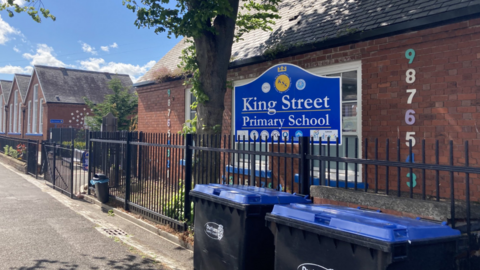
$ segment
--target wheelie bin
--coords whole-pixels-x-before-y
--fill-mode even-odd
[[[274,270],[274,243],[273,235],[265,225],[265,215],[272,210],[274,205],[278,204],[301,203],[311,203],[311,201],[303,197],[269,189],[250,186],[233,186],[212,184],[208,185],[198,185],[189,193],[195,203],[194,270]]]
[[[389,215],[373,211],[330,205],[315,205],[291,204],[289,205],[276,205],[271,213],[266,215],[267,225],[275,235],[275,270],[349,270],[353,269],[358,270],[417,270],[433,269],[438,270],[450,270],[455,269],[455,255],[457,241],[460,237],[460,232],[451,228],[445,223],[440,223],[418,219]]]
[[[108,187],[109,180],[105,175],[101,174],[95,174],[93,179],[90,181],[90,185],[95,186],[95,194],[97,198],[100,202],[104,203],[108,202],[109,198],[109,185]]]

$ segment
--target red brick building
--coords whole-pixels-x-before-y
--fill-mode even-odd
[[[357,139],[361,142],[358,147],[359,156],[365,157],[365,139],[370,141],[368,158],[375,157],[373,142],[378,137],[378,159],[386,159],[386,138],[390,139],[390,159],[396,158],[396,139],[401,141],[401,162],[409,157],[407,143],[411,139],[416,160],[420,159],[422,152],[422,141],[425,139],[426,163],[435,163],[435,141],[440,140],[440,164],[450,164],[448,142],[453,141],[454,165],[465,165],[464,143],[470,141],[470,166],[480,166],[480,135],[478,131],[480,122],[480,26],[480,3],[476,1],[434,1],[395,2],[388,1],[360,1],[331,3],[327,1],[284,1],[280,8],[281,19],[275,24],[273,32],[254,31],[244,36],[244,40],[234,44],[228,78],[236,86],[250,82],[272,66],[282,63],[294,64],[318,75],[334,75],[342,77],[344,139]],[[191,94],[181,79],[158,83],[154,80],[160,70],[167,68],[174,70],[180,61],[178,57],[186,46],[182,40],[135,84],[139,97],[139,130],[147,132],[178,132],[193,113],[188,106],[192,100]],[[233,135],[232,122],[232,89],[228,89],[225,98],[223,134]],[[455,197],[460,200],[466,200],[464,174],[455,174]],[[480,177],[470,176],[470,195],[473,201],[480,202]],[[443,198],[448,198],[451,192],[448,175],[441,174],[439,194]],[[426,196],[436,195],[435,176],[428,174],[426,178]],[[402,171],[401,192],[409,191],[407,171]],[[392,189],[396,188],[398,178],[390,177],[389,184]],[[386,179],[386,173],[383,167],[379,169],[379,179]],[[420,184],[414,188],[414,193],[420,193],[422,188]],[[386,182],[382,180],[378,189],[385,189]],[[374,176],[374,166],[369,167],[369,175]],[[372,187],[374,179],[369,177],[367,183]],[[339,155],[346,155],[342,144]],[[359,182],[363,181],[363,173],[359,173]],[[340,173],[339,181],[344,179],[345,174]],[[339,168],[343,173],[345,167],[341,164]],[[422,171],[414,170],[417,176]]]
[[[12,81],[0,80],[0,134],[2,135],[6,134],[7,130],[7,123],[6,110],[5,110],[8,98],[9,98],[10,92],[12,85]]]
[[[29,75],[15,74],[12,84],[9,96],[6,102],[6,113],[7,133],[9,137],[22,138],[23,116],[23,102],[24,102],[28,86],[31,76]]]
[[[55,127],[61,127],[81,129],[85,127],[85,118],[91,116],[91,111],[84,102],[84,96],[94,103],[102,103],[105,96],[112,93],[108,86],[108,82],[113,78],[119,78],[124,86],[133,91],[131,78],[127,75],[62,68],[36,65],[31,76],[23,75],[16,75],[12,85],[12,93],[7,102],[9,110],[7,110],[8,136],[36,140],[48,140],[48,129]],[[16,106],[14,93],[18,93]],[[20,88],[16,89],[18,84]]]

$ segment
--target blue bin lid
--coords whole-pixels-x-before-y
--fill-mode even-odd
[[[303,222],[333,229],[380,240],[391,243],[418,240],[456,236],[460,235],[460,232],[449,227],[446,223],[438,224],[434,222],[390,215],[383,213],[340,206],[330,205],[315,205],[292,204],[288,205],[275,205],[271,215],[274,215],[294,219]]]
[[[253,186],[233,185],[227,185],[213,184],[205,185],[197,184],[193,190],[194,191],[208,195],[211,195],[238,203],[243,204],[267,205],[278,204],[303,203],[311,203],[311,201],[303,197],[284,192],[282,192],[266,188],[262,188]]]
[[[91,180],[90,181],[91,185],[94,185],[98,183],[101,184],[110,182],[109,181],[109,179],[93,179]]]

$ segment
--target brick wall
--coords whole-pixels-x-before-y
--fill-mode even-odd
[[[139,104],[138,109],[139,113],[138,122],[138,129],[143,132],[162,133],[167,133],[169,129],[172,133],[176,133],[182,129],[182,125],[185,121],[185,87],[182,80],[173,81],[139,88],[137,88],[139,99]],[[171,92],[170,99],[170,108],[168,105],[168,88]],[[172,126],[170,127],[166,126],[169,118]],[[171,109],[170,116],[168,116],[168,109]]]
[[[368,157],[374,157],[374,138],[378,138],[378,157],[385,160],[386,146],[386,138],[390,139],[390,159],[395,159],[397,155],[396,140],[400,139],[400,160],[405,161],[408,155],[406,132],[415,132],[416,145],[413,149],[416,163],[422,160],[422,140],[425,140],[425,158],[427,162],[434,163],[435,140],[439,140],[440,164],[448,164],[448,141],[453,140],[454,165],[463,165],[465,161],[463,147],[466,140],[470,141],[470,164],[477,167],[480,162],[480,135],[477,128],[480,117],[479,97],[480,73],[476,71],[480,66],[480,19],[475,19],[443,26],[382,38],[275,60],[230,70],[227,79],[233,81],[257,77],[270,67],[280,63],[291,63],[307,69],[361,60],[362,66],[362,144],[365,139],[369,139]],[[173,95],[185,95],[181,80],[139,88],[139,130],[151,132],[166,132],[166,89],[171,89]],[[223,130],[224,134],[231,134],[231,90],[225,94],[225,106]],[[465,186],[463,175],[455,174],[455,195],[457,199],[465,199]],[[441,197],[448,197],[450,193],[450,181],[449,174],[440,173],[440,192]],[[480,179],[475,175],[471,175],[471,194],[476,200],[480,200]],[[425,186],[428,195],[435,195],[434,172],[427,171]],[[378,169],[378,189],[384,189],[386,175],[384,167]],[[409,188],[406,184],[410,179],[406,176],[409,170],[401,170],[401,191],[408,192]],[[405,123],[405,115],[408,109],[415,110],[415,122],[412,126]],[[176,118],[172,116],[172,132],[180,129],[184,116]],[[415,83],[406,84],[406,73],[408,69],[415,69]],[[414,170],[418,182],[413,192],[421,192],[423,182],[421,178],[422,172]],[[414,61],[410,65],[404,54],[409,49],[414,49],[416,53]],[[391,169],[390,188],[395,190],[397,185],[396,170]],[[368,182],[371,188],[375,185],[374,168],[370,165]],[[408,96],[407,89],[417,89],[411,104],[407,104]],[[184,114],[184,103],[175,103],[179,114]]]
[[[8,108],[6,116],[7,118],[7,123],[6,127],[7,131],[7,136],[9,137],[18,138],[22,138],[22,134],[15,134],[19,132],[14,132],[16,133],[11,135],[9,125],[10,127],[10,114],[12,114],[11,118],[12,120],[12,132],[14,127],[13,125],[14,117],[14,112],[10,110],[10,105],[12,105],[12,110],[15,110],[15,103],[14,105],[15,99],[15,93],[17,97],[17,102],[19,102],[21,107],[22,98],[18,87],[17,81],[14,79],[12,86],[12,91],[6,104],[7,104]],[[18,116],[18,106],[17,108],[17,118]],[[23,112],[21,116],[22,118],[23,121]],[[17,119],[17,126],[18,124],[18,117]],[[21,131],[23,132],[23,126]],[[18,131],[18,126],[17,129]]]
[[[46,122],[45,99],[42,89],[35,71],[32,76],[32,80],[27,91],[27,94],[24,103],[24,108],[25,108],[23,116],[23,126],[22,130],[23,138],[27,139],[36,140],[47,140],[47,134],[45,130]],[[44,119],[43,120],[43,129],[41,132],[39,124],[40,120],[39,117],[36,122],[38,133],[43,134],[43,136],[39,136],[27,135],[25,134],[32,134],[33,118],[34,105],[33,107],[34,100],[33,97],[35,84],[38,86],[37,98],[38,102],[37,109],[37,116],[40,117],[40,106],[43,106],[44,110],[43,115]],[[31,101],[30,120],[30,133],[28,133],[28,105]],[[43,100],[42,104],[40,104],[40,100]]]

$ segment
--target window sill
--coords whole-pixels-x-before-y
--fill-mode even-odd
[[[29,133],[24,134],[27,136],[43,136],[43,134]]]
[[[227,165],[226,167],[226,171],[229,173],[235,174],[236,173],[244,175],[250,175],[250,172],[251,170],[247,168],[238,167],[234,167],[231,165]],[[255,172],[255,176],[258,177],[264,177],[271,178],[272,176],[272,171],[270,170],[264,171],[266,170],[259,169],[261,170],[256,169]]]
[[[337,181],[335,180],[331,180],[325,179],[326,183],[325,185],[332,187],[337,187]],[[351,178],[349,177],[347,185],[348,188],[353,188],[355,187],[355,183],[353,177]],[[338,183],[338,187],[345,188],[345,180],[340,178],[342,177],[339,175],[340,180]],[[314,176],[312,185],[320,185],[320,181],[319,178],[315,177]],[[364,189],[365,187],[364,183],[357,181],[357,188],[360,189]],[[295,183],[299,183],[299,174],[295,174]],[[310,177],[310,180],[312,180],[312,177]],[[368,183],[367,186],[368,188]]]
[[[21,133],[8,133],[8,135],[21,135]]]

